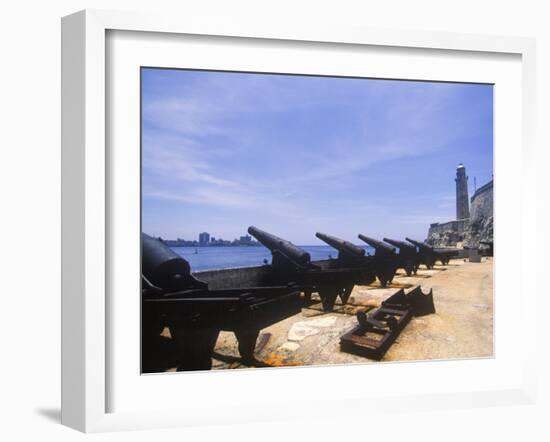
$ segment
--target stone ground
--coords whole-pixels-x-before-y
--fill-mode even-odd
[[[326,313],[321,310],[319,305],[313,305],[298,314],[261,331],[256,350],[256,358],[260,361],[259,365],[274,366],[318,365],[360,363],[378,363],[363,357],[341,352],[339,346],[340,335],[357,325],[355,313],[358,308],[369,309],[378,307],[382,301],[401,288],[409,289],[419,284],[425,293],[433,288],[436,313],[412,319],[381,361],[427,360],[461,358],[489,357],[493,355],[493,258],[483,258],[482,263],[471,263],[453,259],[447,267],[437,266],[432,270],[419,270],[416,276],[408,277],[404,274],[398,274],[390,288],[382,288],[376,285],[368,286],[356,286],[346,306],[338,305],[334,312]],[[245,368],[238,357],[236,340],[232,332],[221,332],[216,346],[212,369]]]

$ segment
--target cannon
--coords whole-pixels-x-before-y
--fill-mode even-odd
[[[142,276],[145,280],[145,287],[150,290],[154,287],[157,287],[167,291],[175,291],[182,288],[180,287],[202,289],[207,288],[207,284],[198,280],[191,275],[189,263],[183,258],[174,252],[161,241],[142,232]]]
[[[399,268],[403,268],[408,276],[411,276],[413,273],[416,274],[418,269],[419,264],[419,255],[416,247],[410,244],[403,241],[396,240],[384,237],[383,241],[396,247],[400,250],[398,254],[400,261]]]
[[[349,269],[355,272],[355,279],[340,295],[343,303],[347,302],[355,284],[369,285],[376,279],[376,275],[374,263],[370,258],[365,256],[365,250],[362,248],[347,241],[323,233],[317,232],[315,236],[339,251],[336,260],[330,260],[328,265],[330,268],[345,269]]]
[[[265,282],[272,284],[295,283],[304,294],[306,301],[310,301],[312,293],[318,293],[324,310],[331,311],[334,307],[336,299],[339,295],[344,304],[348,299],[354,284],[361,272],[359,268],[342,268],[330,265],[330,262],[324,261],[312,262],[309,253],[290,242],[251,225],[248,229],[249,233],[272,252],[272,264],[267,266],[268,272]]]
[[[432,269],[435,264],[437,260],[436,254],[433,248],[427,244],[423,242],[417,241],[406,237],[405,240],[417,247],[419,258],[419,263],[425,265],[427,269]]]
[[[362,248],[349,242],[323,233],[317,232],[315,236],[328,244],[339,251],[338,259],[347,264],[355,264],[357,260],[361,260],[365,255],[365,250]]]
[[[191,370],[206,370],[211,368],[213,352],[220,330],[233,331],[238,341],[239,352],[243,362],[253,364],[255,360],[254,353],[259,330],[300,312],[302,304],[298,287],[293,284],[269,285],[262,284],[246,287],[231,287],[226,285],[216,289],[210,289],[209,284],[194,277],[191,273],[189,263],[160,241],[142,233],[142,372],[159,372],[176,364],[178,371]],[[163,338],[160,333],[167,327],[172,339]]]
[[[277,267],[282,266],[295,265],[306,268],[310,266],[311,260],[310,254],[299,247],[288,241],[253,226],[248,227],[248,233],[256,238],[261,243],[272,252],[273,262],[272,260],[272,265]]]
[[[408,238],[405,239],[417,247],[419,254],[421,263],[425,264],[428,269],[432,269],[438,259],[443,265],[447,265],[452,257],[460,255],[457,249],[435,248],[423,242],[418,241]]]
[[[357,237],[375,249],[375,253],[373,257],[373,263],[376,275],[378,278],[382,287],[385,287],[387,284],[392,282],[396,272],[399,267],[399,262],[395,247],[391,246],[373,238],[360,234]]]
[[[449,262],[451,258],[458,257],[459,255],[459,250],[454,248],[434,248],[434,251],[436,255],[437,260],[439,260],[442,264],[443,265],[447,265]]]

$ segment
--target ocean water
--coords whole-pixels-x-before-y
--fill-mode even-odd
[[[187,260],[191,267],[192,272],[206,270],[254,266],[264,265],[264,259],[271,263],[271,252],[266,248],[262,246],[229,246],[225,247],[215,246],[209,247],[172,247],[172,250]],[[299,246],[303,249],[310,253],[312,260],[318,260],[327,259],[331,256],[336,259],[338,251],[329,246],[319,245],[313,246]],[[364,246],[368,254],[374,251],[368,246]]]

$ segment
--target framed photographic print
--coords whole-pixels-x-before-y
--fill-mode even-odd
[[[181,23],[171,18],[86,10],[63,19],[63,368],[62,421],[83,431],[239,422],[356,413],[354,404],[366,402],[360,413],[376,408],[390,412],[418,404],[431,409],[532,402],[534,375],[529,360],[536,325],[526,317],[535,292],[523,262],[533,246],[527,241],[512,249],[506,239],[511,232],[524,238],[534,222],[533,193],[516,181],[533,159],[534,44],[530,39],[306,26],[299,28],[189,21]],[[331,388],[334,379],[345,379],[354,389]],[[512,324],[525,324],[520,335]],[[518,285],[505,284],[511,274]]]
[[[373,360],[393,361],[493,357],[493,173],[493,85],[306,75],[141,67],[142,248],[142,373],[198,370],[363,363]],[[432,294],[423,294],[421,290],[436,287],[438,320],[410,320],[436,312]],[[460,160],[472,165],[475,172],[471,193],[466,169]],[[399,337],[400,345],[387,349]],[[427,237],[427,244],[414,239]],[[358,238],[363,246],[351,242]]]

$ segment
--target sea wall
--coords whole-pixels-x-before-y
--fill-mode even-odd
[[[193,272],[193,276],[202,281],[208,283],[210,289],[250,287],[260,286],[268,273],[267,266],[258,266],[254,267],[233,268]]]

